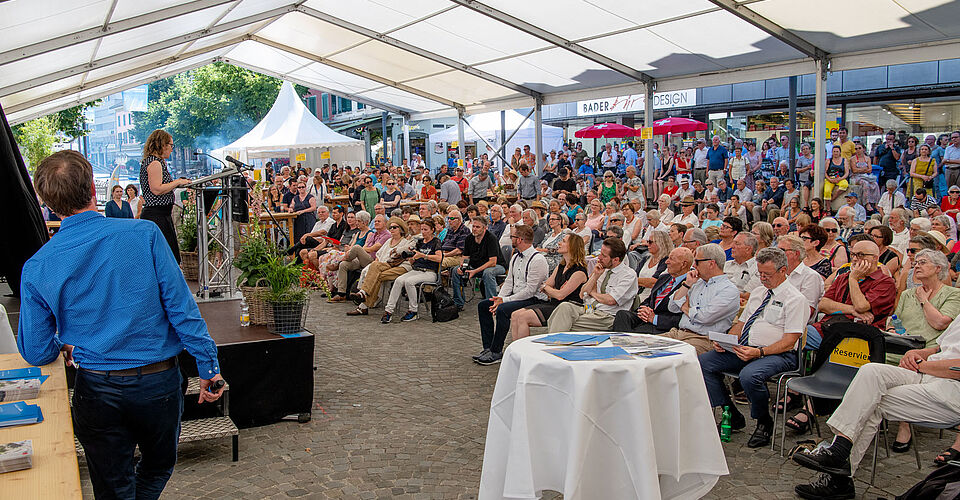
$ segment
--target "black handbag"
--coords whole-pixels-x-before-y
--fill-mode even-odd
[[[431,317],[433,322],[446,322],[459,318],[459,308],[455,303],[451,295],[441,285],[433,290],[431,297]]]

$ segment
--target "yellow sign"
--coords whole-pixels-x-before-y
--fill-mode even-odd
[[[297,154],[295,158],[295,161],[300,161],[298,162],[306,161],[306,155],[302,153],[301,154]]]
[[[651,127],[642,127],[641,130],[641,139],[644,140],[652,139],[653,137],[653,128]]]
[[[465,166],[464,165],[464,163],[463,159],[457,159],[457,165],[461,167]]]
[[[261,170],[259,169],[255,169],[253,172],[253,177],[255,181],[257,181],[261,180]]]
[[[323,151],[322,153],[321,151],[320,158],[323,159],[329,159],[330,157],[330,152],[328,151]]]
[[[453,148],[457,148],[459,145],[458,141],[453,141],[450,143],[450,147]]]
[[[870,349],[866,340],[858,338],[844,338],[837,346],[830,355],[829,361],[833,363],[840,364],[857,368],[869,362]]]

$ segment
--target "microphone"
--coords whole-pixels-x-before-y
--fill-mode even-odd
[[[230,156],[226,156],[225,159],[226,161],[231,163],[241,169],[243,168],[247,168],[249,167],[245,164],[234,158]]]

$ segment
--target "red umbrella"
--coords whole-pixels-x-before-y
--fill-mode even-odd
[[[687,132],[699,131],[709,129],[707,124],[693,119],[677,117],[670,117],[659,120],[653,122],[653,135],[658,135],[677,134]]]
[[[635,137],[639,133],[634,129],[628,126],[612,123],[600,123],[584,128],[575,132],[575,137],[580,138],[616,138]]]

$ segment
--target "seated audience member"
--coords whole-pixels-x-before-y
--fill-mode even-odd
[[[408,312],[400,319],[404,322],[418,320],[418,300],[417,285],[426,282],[436,282],[441,261],[440,242],[435,236],[436,224],[433,219],[422,220],[420,226],[422,239],[417,240],[413,250],[413,256],[406,259],[411,266],[411,270],[397,277],[392,288],[380,322],[386,324],[391,322],[392,317],[402,292],[406,291],[408,299]]]
[[[590,306],[590,312],[586,312],[583,306],[570,302],[560,303],[550,316],[548,322],[550,333],[572,331],[603,331],[611,329],[616,312],[629,308],[638,291],[637,274],[625,261],[626,249],[621,238],[609,237],[604,241],[593,272],[582,290],[585,305]]]
[[[743,231],[744,223],[739,217],[725,217],[720,227],[720,239],[719,243],[724,252],[728,261],[733,259],[732,253],[732,249],[735,237]]]
[[[841,241],[849,243],[852,236],[863,233],[863,226],[854,220],[855,212],[851,207],[845,205],[838,210],[835,218],[839,224],[839,232],[838,236]]]
[[[488,230],[499,240],[503,233],[507,225],[504,216],[502,206],[493,203],[489,210],[490,222],[488,225]]]
[[[450,278],[454,302],[462,309],[465,303],[463,296],[463,283],[465,280],[468,286],[475,277],[480,276],[482,283],[485,297],[494,297],[497,292],[497,286],[496,277],[506,272],[496,237],[488,231],[487,219],[483,217],[474,217],[470,222],[472,235],[467,238],[464,245],[463,256],[467,259],[466,266],[458,266],[452,270]]]
[[[839,235],[840,231],[840,227],[836,219],[829,217],[821,219],[819,226],[827,233],[827,240],[819,251],[821,255],[829,259],[831,267],[831,271],[841,267],[849,261],[849,254],[848,249]]]
[[[723,251],[717,243],[700,246],[696,251],[692,270],[688,272],[685,279],[671,296],[668,309],[674,313],[683,313],[679,325],[663,335],[695,346],[698,355],[713,349],[712,343],[708,338],[708,332],[725,332],[729,330],[739,308],[739,291],[722,270],[726,261]]]
[[[915,271],[913,262],[917,254],[922,250],[929,249],[940,252],[940,247],[939,240],[929,233],[923,232],[918,232],[915,237],[911,237],[904,261],[903,272],[900,273],[897,279],[897,284],[898,294],[902,294],[906,290],[917,287],[920,283],[914,277]],[[944,280],[944,284],[951,284],[949,277]]]
[[[784,217],[777,217],[773,219],[772,226],[775,234],[777,238],[785,235],[789,233],[790,229],[790,224],[788,220]]]
[[[778,177],[771,177],[769,180],[769,186],[763,191],[759,202],[754,205],[751,210],[754,217],[754,221],[766,221],[769,214],[773,212],[774,216],[779,214],[779,207],[782,206],[785,191],[785,187],[781,185]]]
[[[545,238],[546,234],[540,223],[540,219],[535,210],[533,209],[526,209],[522,211],[521,220],[523,224],[531,227],[534,231],[534,246],[539,248]]]
[[[687,248],[682,247],[672,250],[666,260],[666,266],[665,270],[650,288],[650,292],[636,311],[623,310],[616,312],[612,331],[654,334],[661,334],[678,327],[682,315],[669,310],[670,297],[683,282],[693,262],[693,252]]]
[[[890,272],[891,276],[896,276],[901,267],[902,259],[902,255],[895,249],[890,246],[892,244],[894,233],[888,226],[878,225],[870,228],[867,232],[879,247],[880,251],[880,255],[878,259],[879,263],[887,267]]]
[[[391,233],[387,228],[387,224],[385,216],[381,215],[374,216],[373,222],[375,233],[367,238],[363,246],[355,245],[349,250],[338,265],[337,293],[342,296],[346,297],[348,290],[348,280],[347,276],[348,272],[362,269],[371,263],[374,259],[377,252],[391,237]]]
[[[781,249],[770,247],[757,252],[756,260],[762,285],[753,290],[741,315],[728,333],[739,336],[739,345],[733,347],[733,352],[727,351],[717,343],[713,343],[714,350],[700,354],[699,359],[711,405],[715,407],[728,406],[733,415],[732,426],[736,430],[745,427],[745,419],[733,403],[723,382],[724,372],[739,372],[739,380],[750,403],[751,417],[757,421],[755,430],[747,445],[750,449],[769,445],[773,424],[768,408],[769,396],[767,380],[774,375],[797,367],[798,361],[796,348],[810,316],[808,301],[787,279],[787,257]]]
[[[441,249],[443,257],[442,261],[441,270],[461,265],[463,258],[463,251],[467,240],[471,234],[471,230],[464,223],[460,210],[453,209],[448,212],[446,233],[441,244]]]
[[[842,314],[851,320],[856,320],[873,325],[881,329],[885,327],[887,317],[893,310],[896,297],[896,286],[893,279],[878,268],[879,247],[871,241],[859,241],[852,246],[850,272],[838,277],[826,292],[818,305],[818,310],[825,315]],[[807,347],[811,349],[819,348],[822,336],[822,321],[816,323],[808,328]]]
[[[483,346],[481,353],[472,359],[480,365],[491,365],[501,362],[503,346],[510,328],[510,318],[514,311],[540,303],[545,296],[541,290],[543,283],[548,279],[549,267],[546,258],[533,247],[533,228],[524,223],[510,228],[514,249],[503,285],[497,295],[478,302],[478,316]]]
[[[694,251],[700,246],[708,243],[709,241],[706,234],[702,229],[696,228],[689,228],[684,232],[682,246]]]
[[[695,228],[699,227],[700,223],[699,219],[696,213],[693,212],[697,204],[693,196],[686,196],[680,201],[681,213],[676,215],[672,221],[674,223],[684,224],[687,228]]]
[[[331,230],[343,220],[342,211],[335,211],[335,218],[331,218],[329,208],[322,204],[317,210],[317,220],[310,232],[303,235],[297,243],[286,251],[286,255],[296,255],[301,257],[301,260],[306,261],[303,257],[305,252],[318,246],[320,243],[318,239],[329,234]],[[345,221],[343,225],[345,228]]]
[[[917,253],[913,260],[914,278],[920,285],[904,291],[900,296],[894,312],[903,324],[906,334],[923,337],[926,341],[926,348],[936,347],[938,338],[960,313],[960,289],[943,284],[943,279],[947,277],[949,270],[949,263],[943,253],[930,249],[924,249]],[[912,439],[909,427],[905,422],[901,422],[897,436],[891,448],[895,452],[903,453],[909,450]],[[903,356],[887,352],[886,359],[887,364],[898,365]]]
[[[907,247],[911,236],[909,225],[910,221],[908,211],[902,207],[898,207],[893,210],[887,218],[887,224],[894,233],[893,240],[890,246],[900,252],[901,256],[905,257]]]
[[[771,224],[767,222],[761,221],[759,222],[755,222],[752,227],[750,232],[755,235],[758,241],[758,249],[766,248],[773,245],[776,240],[776,235]]]
[[[757,263],[755,257],[758,250],[758,241],[752,233],[741,232],[735,237],[732,249],[733,260],[727,260],[723,267],[723,272],[738,289],[741,299],[746,300],[749,296],[749,292],[760,284],[757,272]]]
[[[388,230],[391,236],[377,251],[375,260],[368,265],[359,290],[353,297],[358,306],[356,310],[346,313],[350,316],[367,315],[369,308],[374,306],[379,299],[381,285],[385,282],[392,281],[409,271],[412,267],[402,256],[404,252],[411,251],[416,241],[412,238],[408,238],[408,226],[400,217],[392,217],[388,222]]]
[[[670,253],[675,248],[667,233],[663,231],[652,231],[647,239],[646,243],[649,256],[638,271],[638,282],[639,292],[637,301],[644,302],[651,293],[651,289],[656,283],[660,276],[666,270],[666,261]]]
[[[558,266],[543,285],[540,291],[548,297],[547,301],[514,311],[510,318],[513,332],[512,336],[513,341],[530,335],[530,328],[546,326],[551,313],[562,303],[567,302],[582,304],[580,296],[583,284],[587,281],[587,273],[583,241],[578,235],[569,233],[564,235],[559,247],[559,252],[562,258]]]
[[[821,473],[814,482],[795,486],[795,492],[804,499],[841,498],[854,498],[856,494],[852,477],[865,452],[871,446],[882,419],[911,422],[955,423],[960,410],[960,373],[953,371],[949,367],[960,365],[960,323],[954,321],[938,339],[936,346],[906,352],[898,367],[880,363],[868,363],[859,368],[842,401],[827,423],[836,436],[829,446],[818,447],[811,451],[802,451],[793,455],[793,460],[802,466]]]
[[[788,235],[778,240],[778,247],[787,255],[787,279],[807,300],[811,312],[809,317],[813,318],[816,312],[818,304],[824,293],[824,281],[819,273],[804,264],[803,260],[806,253],[806,242],[799,237],[792,235]]]

